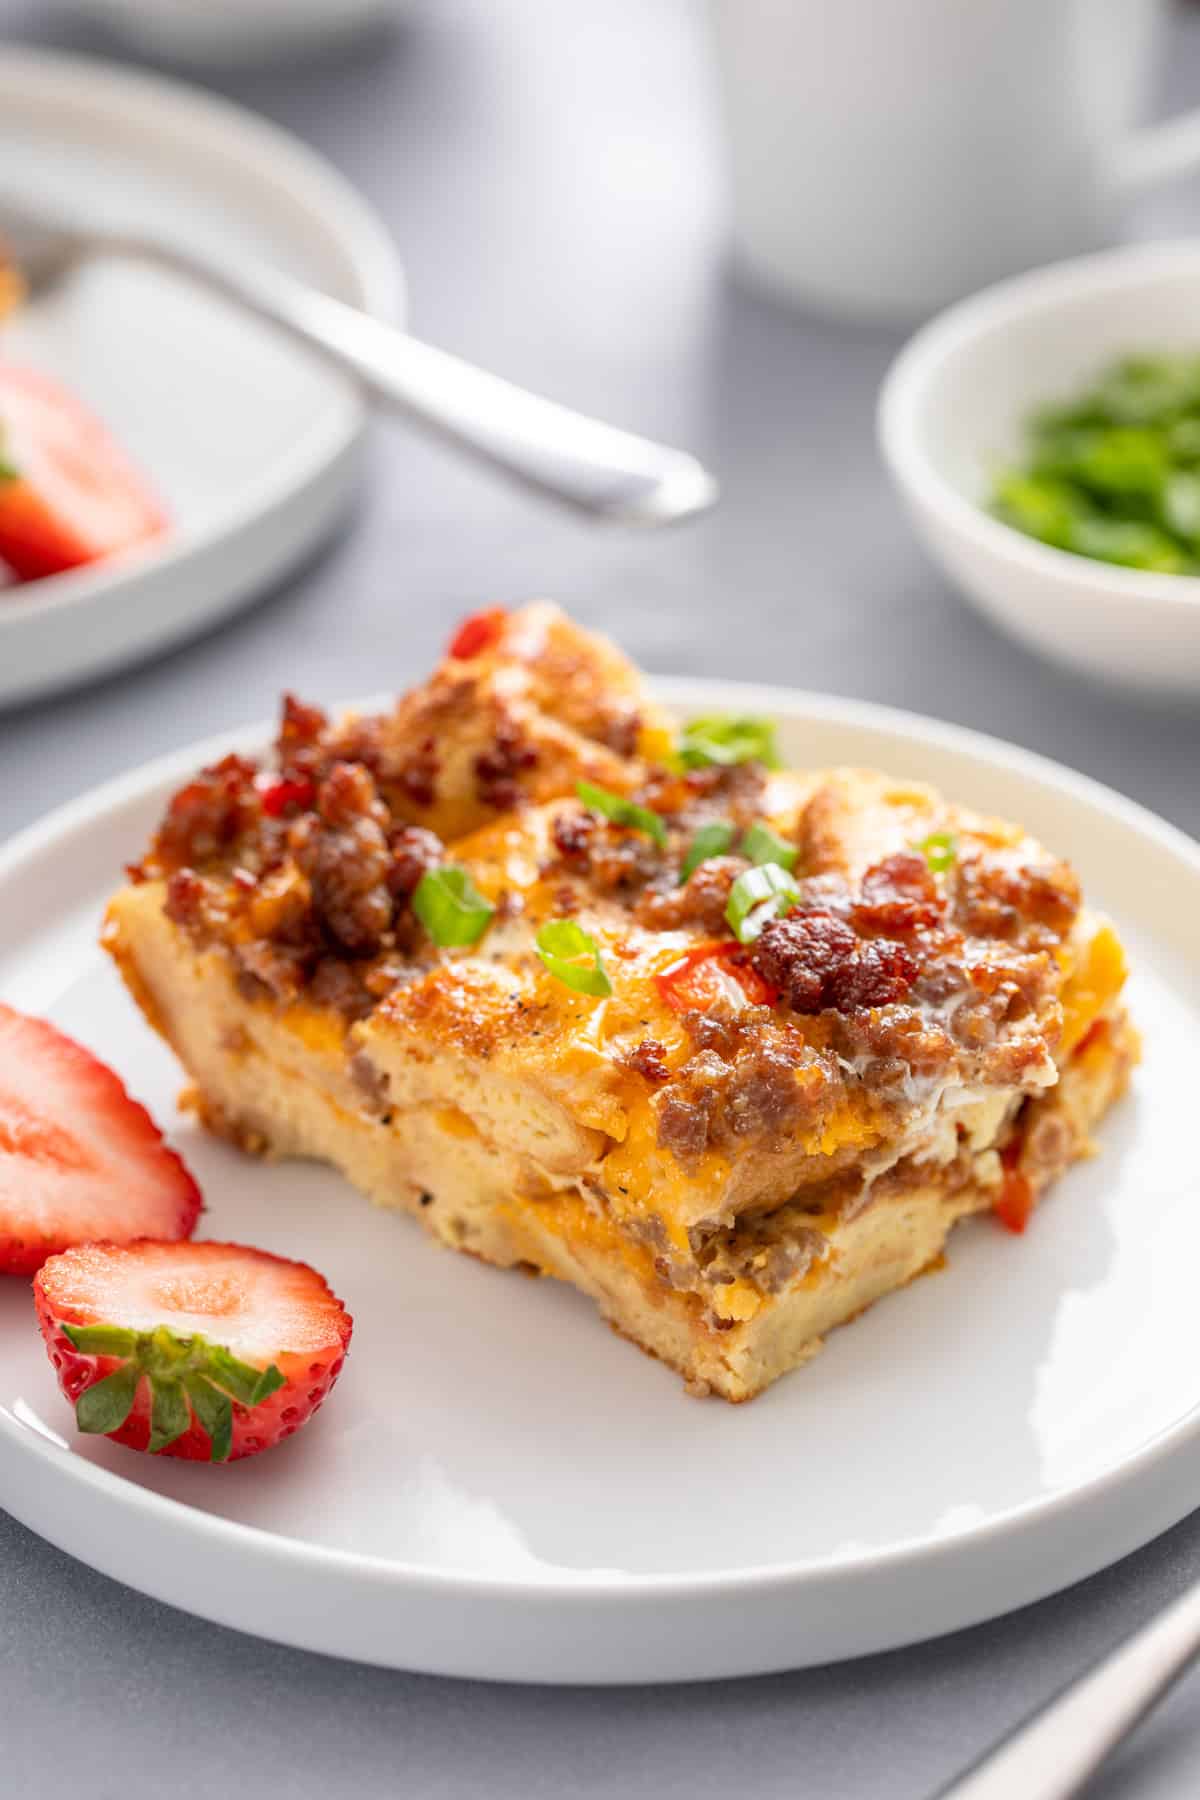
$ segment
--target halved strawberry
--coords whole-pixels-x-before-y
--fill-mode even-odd
[[[150,1236],[163,1239],[187,1238],[193,1230],[202,1206],[200,1191],[178,1154],[167,1146],[147,1110],[129,1096],[119,1078],[87,1050],[48,1023],[0,1004],[0,1273],[30,1274],[52,1253],[95,1238],[119,1242]]]
[[[91,562],[160,533],[168,523],[166,511],[145,480],[100,421],[72,394],[44,375],[12,364],[0,364],[0,557],[21,579],[32,580]]]
[[[288,1437],[319,1408],[342,1370],[353,1321],[321,1276],[310,1267],[243,1246],[211,1242],[167,1244],[144,1242],[127,1246],[88,1244],[49,1259],[33,1282],[39,1322],[62,1390],[74,1403],[80,1431],[102,1434],[134,1449],[214,1463],[254,1455]]]

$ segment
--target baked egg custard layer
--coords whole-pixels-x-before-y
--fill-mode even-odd
[[[467,620],[434,676],[384,715],[332,718],[289,697],[268,765],[231,755],[174,795],[150,846],[110,905],[103,937],[134,997],[189,1071],[191,1103],[210,1127],[256,1153],[328,1160],[379,1204],[413,1212],[437,1240],[495,1263],[558,1276],[590,1293],[614,1328],[679,1370],[692,1389],[742,1401],[814,1354],[826,1332],[935,1263],[957,1218],[988,1209],[1019,1231],[1053,1179],[1091,1148],[1092,1127],[1125,1085],[1138,1048],[1120,1001],[1126,962],[1112,925],[1084,907],[1074,873],[1014,825],[967,811],[924,786],[865,769],[780,769],[768,721],[714,718],[676,727],[617,650],[544,604]]]

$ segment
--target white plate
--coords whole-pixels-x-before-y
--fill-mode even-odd
[[[178,62],[224,70],[241,65],[266,64],[306,54],[313,57],[409,11],[413,0],[257,0],[250,6],[243,0],[76,0],[75,11],[88,11],[144,53]]]
[[[690,682],[664,689],[681,708],[774,711],[791,760],[874,764],[933,781],[986,809],[1013,813],[1078,864],[1090,892],[1120,918],[1136,967],[1131,996],[1147,1045],[1133,1092],[1103,1128],[1104,1155],[1072,1172],[1020,1240],[983,1218],[957,1230],[947,1273],[917,1283],[834,1336],[818,1361],[742,1409],[687,1399],[678,1378],[605,1330],[590,1304],[564,1286],[532,1283],[435,1249],[412,1222],[381,1213],[319,1167],[253,1164],[174,1115],[179,1069],[146,1028],[93,942],[101,905],[174,784],[229,740],[183,753],[81,800],[14,844],[0,862],[0,995],[55,1019],[113,1063],[181,1143],[209,1198],[202,1230],[311,1260],[347,1299],[357,1319],[352,1355],[334,1401],[304,1434],[264,1458],[224,1468],[157,1461],[77,1436],[34,1327],[26,1283],[0,1283],[0,1502],[33,1528],[93,1566],[200,1615],[285,1642],[368,1661],[454,1675],[556,1682],[670,1680],[740,1674],[845,1657],[967,1625],[1059,1589],[1138,1546],[1189,1512],[1200,1493],[1200,1211],[1194,1147],[1200,849],[1126,800],[1018,749],[900,713],[779,691]]]
[[[136,553],[0,594],[0,704],[31,698],[162,649],[250,601],[318,544],[343,512],[356,482],[365,411],[353,386],[265,326],[178,278],[109,260],[86,268],[0,330],[3,355],[44,368],[91,404],[158,486],[174,518],[171,536]],[[281,130],[201,91],[99,62],[0,47],[0,168],[13,188],[58,199],[99,222],[169,228],[222,259],[254,256],[382,317],[398,318],[403,289],[395,250],[375,213],[323,159]]]

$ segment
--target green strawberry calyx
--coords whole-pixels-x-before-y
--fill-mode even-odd
[[[194,1416],[209,1438],[213,1463],[228,1459],[232,1443],[233,1402],[252,1408],[284,1385],[286,1380],[274,1363],[262,1371],[236,1358],[228,1348],[210,1342],[200,1334],[183,1337],[163,1325],[143,1332],[108,1324],[78,1326],[61,1323],[63,1333],[80,1354],[121,1358],[121,1366],[83,1392],[76,1403],[76,1421],[81,1432],[108,1435],[122,1427],[131,1412],[141,1379],[149,1381],[152,1398],[150,1453],[160,1452],[187,1431]]]

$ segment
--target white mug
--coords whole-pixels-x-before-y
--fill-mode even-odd
[[[1128,194],[1200,162],[1200,119],[1195,114],[1135,133],[1161,47],[1167,0],[711,0],[730,144],[736,254],[751,277],[792,299],[864,315],[909,316],[924,313],[1006,274],[1101,245],[1114,235]]]

